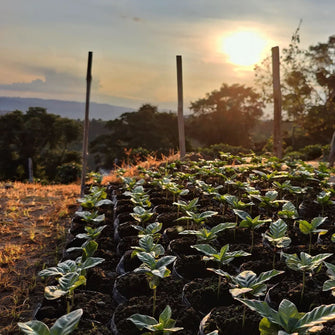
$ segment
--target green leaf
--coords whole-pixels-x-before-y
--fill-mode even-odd
[[[219,232],[224,230],[227,229],[235,228],[236,227],[236,223],[232,222],[227,222],[225,223],[221,223],[213,227],[210,231],[211,233],[215,234],[219,233]]]
[[[325,262],[323,263],[326,265],[327,269],[328,276],[329,274],[331,277],[335,277],[335,265],[331,263]]]
[[[146,228],[146,230],[145,228],[146,233],[150,234],[154,234],[158,232],[162,229],[162,223],[156,222],[149,224]]]
[[[267,318],[270,322],[275,323],[276,323],[276,318],[277,312],[271,308],[269,306],[266,302],[264,302],[257,300],[253,300],[238,298],[235,299],[241,302],[247,306],[252,310],[257,312],[258,313],[263,317]]]
[[[263,317],[260,322],[259,325],[259,327],[260,335],[278,335],[279,327],[279,326],[270,322],[267,318]]]
[[[76,328],[83,313],[83,309],[78,309],[76,310],[71,312],[71,313],[64,315],[58,319],[56,320],[55,324],[51,327],[50,331],[50,335],[65,335],[69,334]]]
[[[163,324],[164,325],[166,324],[168,320],[170,320],[172,313],[171,309],[169,305],[168,304],[159,316],[159,322]]]
[[[149,253],[144,252],[140,252],[136,254],[140,261],[141,261],[145,264],[148,265],[149,268],[154,269],[156,266],[156,261],[154,256]]]
[[[199,251],[205,254],[206,255],[211,256],[218,253],[217,250],[208,244],[195,244],[197,245],[193,245],[190,247],[194,248]]]
[[[67,289],[66,291],[62,290],[59,286],[46,286],[44,291],[44,295],[47,300],[54,300],[59,298],[67,294],[68,293]]]
[[[83,248],[83,250],[85,254],[85,259],[87,259],[93,256],[96,251],[98,247],[98,243],[96,241],[92,240],[91,239]]]
[[[286,271],[281,271],[273,269],[269,271],[261,273],[258,277],[257,281],[258,285],[260,283],[264,283],[264,282],[269,280],[275,276],[279,275],[284,273]]]
[[[313,309],[312,311],[305,314],[299,321],[297,325],[299,329],[309,328],[319,324],[321,324],[327,321],[331,320],[335,318],[335,304],[330,304],[332,305],[322,305]]]
[[[160,267],[151,271],[152,275],[156,276],[160,278],[165,278],[169,276],[171,272],[171,271],[164,266],[163,266],[161,267]]]
[[[270,236],[274,238],[280,238],[285,236],[287,229],[287,225],[282,219],[278,219],[277,221],[271,223],[269,227],[270,232]]]
[[[333,290],[335,289],[335,278],[333,279],[326,280],[325,282],[324,282],[322,290],[324,291]]]
[[[136,327],[140,330],[143,330],[144,328],[148,329],[148,326],[152,325],[156,325],[158,323],[156,319],[147,315],[140,314],[136,313],[126,319],[134,323]]]
[[[247,293],[253,291],[253,289],[251,288],[245,287],[241,287],[243,288],[237,288],[229,289],[229,291],[231,294],[233,298],[235,298],[239,296]]]
[[[299,223],[299,228],[302,233],[307,235],[311,233],[313,231],[313,227],[308,221],[304,220],[300,220],[298,221]]]
[[[157,262],[156,267],[159,268],[163,266],[166,266],[170,264],[175,261],[176,257],[177,256],[164,256],[160,258]]]
[[[276,317],[277,322],[276,323],[283,327],[285,331],[292,332],[296,330],[297,328],[297,323],[301,316],[301,313],[299,313],[294,303],[286,299],[284,299],[280,304],[278,309],[278,313]]]
[[[66,261],[58,263],[56,267],[52,267],[42,270],[38,273],[39,275],[40,276],[45,277],[59,275],[63,275],[67,273],[75,271],[77,269],[77,265],[75,261],[71,260],[66,260]]]
[[[97,265],[105,261],[105,259],[104,258],[96,257],[88,257],[80,266],[81,269],[85,269],[85,270],[96,266]]]
[[[80,274],[76,272],[74,273],[70,273],[64,276],[59,279],[59,286],[58,284],[59,289],[66,292],[74,290],[76,288],[81,285],[86,283],[86,279],[85,277],[80,275]]]
[[[102,199],[95,203],[95,207],[99,207],[105,205],[110,205],[114,203],[110,200],[108,199]]]
[[[245,220],[249,217],[250,218],[252,217],[246,212],[242,210],[237,209],[233,209],[233,211],[240,219]]]
[[[43,322],[35,320],[33,320],[25,323],[23,323],[19,322],[18,325],[21,331],[22,331],[26,334],[31,335],[50,335],[50,332],[48,327]]]

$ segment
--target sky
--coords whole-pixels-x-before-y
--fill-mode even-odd
[[[271,54],[271,48],[278,45],[280,49],[288,46],[292,35],[302,19],[300,34],[302,47],[324,43],[335,33],[335,0],[329,0],[56,0],[1,0],[0,25],[0,96],[25,97],[68,100],[84,102],[86,93],[86,76],[88,52],[93,51],[91,101],[127,107],[136,110],[144,103],[150,103],[162,110],[177,110],[176,55],[182,55],[183,75],[184,109],[188,108],[190,103],[204,97],[224,83],[254,86],[254,64],[245,64],[251,61],[256,62]]]

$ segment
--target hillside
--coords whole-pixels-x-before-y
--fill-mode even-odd
[[[0,115],[16,110],[19,110],[23,112],[27,111],[29,107],[42,107],[47,109],[48,113],[54,114],[73,119],[84,119],[85,111],[85,103],[72,101],[52,100],[33,98],[5,97],[0,97]],[[130,108],[100,103],[91,102],[90,107],[90,119],[111,120],[117,118],[124,113],[134,111]]]

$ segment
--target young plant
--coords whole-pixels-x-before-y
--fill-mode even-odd
[[[335,204],[335,202],[331,200],[332,194],[331,196],[331,192],[327,192],[323,191],[317,195],[317,199],[314,201],[317,203],[320,205],[321,205],[322,209],[321,216],[325,215],[324,214],[325,207]]]
[[[210,184],[208,184],[201,180],[196,180],[196,187],[205,195],[216,195],[220,192],[218,190],[222,188],[224,186],[220,185],[219,185],[215,187]]]
[[[282,183],[275,181],[273,182],[273,186],[278,189],[280,193],[287,192],[288,192],[291,194],[300,194],[304,192],[304,190],[300,187],[291,185],[291,181],[290,180],[286,180]]]
[[[87,177],[92,179],[93,183],[96,185],[101,186],[103,178],[103,175],[101,173],[97,172],[90,172],[87,176]]]
[[[160,239],[161,235],[162,234],[158,232],[162,229],[162,223],[156,222],[150,224],[145,227],[139,226],[137,225],[133,225],[131,226],[139,231],[138,235],[141,239],[143,236],[150,235],[156,240],[156,241]]]
[[[180,187],[177,183],[171,182],[166,187],[167,190],[171,193],[172,193],[173,197],[173,201],[174,203],[177,198],[178,200],[180,196],[186,195],[190,192],[189,191],[188,189],[184,189]]]
[[[289,219],[297,219],[299,216],[298,212],[295,206],[289,201],[285,203],[284,203],[281,211],[278,211],[278,215],[280,218]]]
[[[44,294],[45,298],[49,300],[54,300],[66,295],[68,295],[67,308],[67,312],[69,313],[73,305],[74,297],[74,290],[78,287],[86,283],[86,270],[95,266],[103,262],[104,260],[103,258],[93,257],[88,257],[84,255],[76,260],[67,260],[63,262],[58,263],[56,267],[52,267],[42,270],[38,274],[39,276],[44,277],[57,276],[58,285],[52,286],[46,286]]]
[[[179,234],[186,235],[195,235],[197,238],[197,242],[209,242],[217,238],[217,234],[222,231],[226,229],[231,229],[236,227],[236,223],[232,222],[233,223],[221,223],[215,226],[210,229],[207,229],[204,227],[199,230],[185,230],[179,233]]]
[[[139,186],[135,186],[132,190],[123,192],[123,195],[130,197],[130,201],[136,206],[146,207],[145,208],[151,207],[151,203],[149,199],[149,195],[145,191],[143,186],[141,185],[137,185]]]
[[[327,253],[319,254],[315,256],[312,256],[306,253],[300,252],[300,259],[297,254],[291,254],[281,253],[285,259],[286,265],[291,269],[295,271],[300,271],[303,275],[301,295],[301,299],[303,299],[304,291],[305,288],[306,272],[313,274],[314,270],[320,267],[325,259],[333,255],[331,253]]]
[[[143,207],[139,206],[135,206],[132,213],[129,214],[144,227],[145,223],[149,221],[154,214],[151,208],[147,209]]]
[[[227,194],[225,195],[224,196],[225,200],[230,208],[234,209],[238,209],[242,210],[248,207],[250,207],[254,205],[254,204],[255,203],[251,202],[246,203],[238,199],[236,196]]]
[[[313,233],[317,233],[319,238],[320,236],[321,235],[326,234],[328,230],[322,229],[317,229],[320,225],[324,223],[327,218],[328,217],[314,217],[311,222],[309,222],[305,220],[299,220],[298,222],[299,224],[299,228],[302,233],[306,235],[309,235],[309,254],[311,251],[312,239],[312,235]]]
[[[203,256],[203,260],[208,261],[208,260],[212,260],[218,263],[220,268],[221,267],[226,264],[228,264],[232,261],[237,257],[248,256],[252,255],[242,250],[235,251],[233,252],[229,252],[229,244],[224,245],[220,250],[221,251],[218,251],[213,247],[207,244],[197,244],[190,247],[194,248],[199,251],[206,255],[207,256]],[[219,275],[217,297],[220,294],[221,276],[220,277]]]
[[[85,195],[84,196],[84,197],[77,200],[81,205],[84,209],[90,210],[104,205],[108,205],[113,204],[111,200],[107,199],[107,194],[104,187],[92,186],[89,193]]]
[[[144,335],[157,334],[164,334],[168,335],[173,332],[177,332],[184,329],[181,327],[175,327],[176,321],[171,318],[172,313],[171,309],[169,305],[167,305],[160,315],[158,321],[153,317],[146,315],[136,313],[130,316],[127,320],[132,321],[141,332],[144,328],[150,332],[141,333]]]
[[[200,213],[199,213],[188,211],[187,210],[186,215],[176,219],[176,221],[185,220],[191,221],[195,223],[197,227],[198,226],[204,224],[207,219],[213,216],[218,214],[218,212],[214,211],[207,211]]]
[[[18,325],[20,329],[24,334],[31,335],[65,335],[69,334],[76,328],[83,313],[83,309],[77,309],[67,314],[62,316],[55,321],[54,325],[50,328],[44,323],[40,321],[36,320],[29,321],[24,323],[19,322]]]
[[[98,224],[104,221],[105,219],[105,214],[99,214],[99,212],[97,211],[77,211],[76,210],[75,215],[79,216],[82,220],[88,223],[97,224]]]
[[[144,235],[139,241],[139,246],[135,246],[131,247],[134,251],[132,252],[131,257],[134,257],[137,253],[142,252],[149,253],[153,255],[156,258],[164,254],[165,251],[163,245],[154,243],[154,239],[152,235]]]
[[[126,189],[126,191],[130,191],[136,187],[136,186],[140,186],[144,184],[145,182],[145,180],[144,179],[136,180],[136,178],[130,177],[125,177],[121,176],[121,181],[122,179],[124,189]]]
[[[276,334],[281,335],[302,335],[322,329],[322,324],[327,321],[331,320],[335,318],[335,304],[318,306],[308,313],[298,312],[297,307],[290,301],[286,299],[282,300],[277,311],[273,309],[264,301],[235,298],[263,317],[259,325],[260,335],[272,335]]]
[[[252,296],[257,297],[263,296],[266,292],[267,286],[265,282],[280,274],[284,273],[284,271],[272,270],[266,272],[262,272],[258,277],[253,271],[248,270],[242,272],[236,276],[233,276],[228,273],[223,271],[220,269],[213,269],[209,268],[208,270],[212,271],[220,276],[226,277],[229,281],[229,285],[232,287],[229,291],[234,298],[238,297],[242,295],[244,299],[248,295]],[[245,310],[244,308],[242,327],[244,327],[245,319]]]
[[[259,207],[267,208],[270,209],[274,208],[278,208],[279,204],[287,201],[285,200],[277,200],[278,196],[278,192],[274,190],[269,190],[271,191],[267,191],[263,196],[261,195],[253,195],[251,196],[259,201]]]
[[[156,304],[156,295],[158,284],[159,286],[160,279],[165,278],[170,276],[171,271],[166,267],[170,264],[176,260],[176,256],[164,256],[158,259],[150,253],[144,252],[138,252],[137,256],[142,263],[139,267],[134,270],[134,272],[139,273],[143,273],[146,275],[149,286],[153,291],[153,315],[155,314]]]
[[[262,226],[266,223],[271,221],[271,219],[265,219],[261,220],[259,215],[254,218],[253,218],[246,212],[242,210],[233,209],[234,212],[241,220],[239,227],[246,228],[250,229],[251,235],[251,251],[253,250],[254,242],[254,230]]]
[[[263,238],[271,244],[273,248],[274,253],[273,260],[273,268],[275,268],[275,260],[277,249],[283,249],[289,246],[291,242],[291,239],[287,236],[286,235],[287,229],[287,225],[282,219],[278,219],[277,221],[271,223],[269,227],[269,231],[268,231],[264,234],[262,234]]]
[[[89,243],[89,242],[98,238],[105,227],[107,227],[107,225],[103,225],[105,226],[100,226],[96,228],[93,228],[89,226],[85,226],[84,230],[85,228],[86,233],[81,233],[76,235],[77,238],[80,239],[84,239],[86,240],[82,246],[80,247],[83,248]]]
[[[231,295],[235,298],[240,296],[250,295],[255,297],[259,297],[264,295],[266,291],[267,287],[265,282],[280,274],[284,273],[284,271],[275,270],[275,269],[266,272],[262,272],[258,277],[254,272],[249,270],[241,272],[236,276],[230,275],[229,273],[225,272],[220,269],[215,269],[209,268],[208,270],[212,271],[220,276],[226,277],[228,280],[231,287],[230,291]]]
[[[173,205],[176,205],[178,208],[178,217],[180,208],[185,214],[189,211],[191,212],[195,212],[197,208],[199,198],[195,198],[187,202],[188,201],[178,200],[177,202],[173,202]]]

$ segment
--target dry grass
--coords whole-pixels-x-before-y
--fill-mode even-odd
[[[43,296],[44,285],[37,276],[38,271],[44,267],[54,265],[57,261],[65,238],[66,230],[69,226],[73,212],[77,208],[76,200],[79,196],[80,189],[79,185],[62,185],[44,186],[37,184],[27,184],[16,182],[11,184],[0,183],[0,233],[1,237],[0,244],[0,324],[1,334],[20,334],[16,326],[18,321],[26,321],[31,319],[34,306]]]

